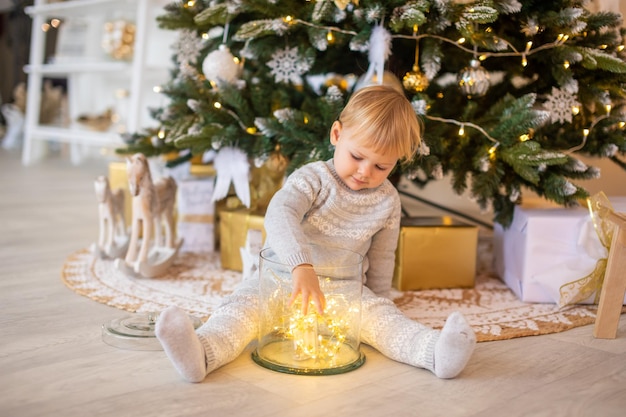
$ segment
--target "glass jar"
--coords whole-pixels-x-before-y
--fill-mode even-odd
[[[311,246],[314,268],[319,280],[320,287],[325,296],[326,304],[323,315],[318,314],[315,306],[310,302],[306,316],[302,312],[302,300],[300,296],[290,307],[289,302],[292,291],[291,267],[281,262],[275,252],[269,247],[261,251],[259,268],[260,278],[260,317],[258,345],[252,356],[255,362],[269,369],[281,372],[296,374],[339,374],[358,368],[364,363],[365,357],[360,350],[360,336],[363,258],[360,254],[340,248]]]

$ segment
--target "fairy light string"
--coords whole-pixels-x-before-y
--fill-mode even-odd
[[[338,365],[337,361],[346,360],[341,356],[343,351],[355,348],[349,344],[353,342],[358,329],[358,324],[354,319],[360,315],[359,303],[352,303],[346,295],[339,292],[326,294],[326,302],[323,314],[319,314],[313,302],[309,301],[307,314],[302,313],[302,298],[298,297],[292,306],[285,308],[284,300],[286,295],[282,289],[278,289],[269,295],[268,303],[270,314],[274,319],[273,332],[291,342],[293,359],[299,361],[311,360],[314,368],[331,368]],[[330,282],[329,278],[321,277],[323,282]]]
[[[556,48],[562,46],[570,39],[570,35],[562,33],[558,35],[554,41],[537,46],[533,46],[533,41],[527,41],[524,50],[519,50],[511,43],[505,39],[497,36],[493,36],[493,42],[506,45],[507,51],[483,51],[479,53],[476,44],[471,47],[465,46],[467,40],[462,37],[456,40],[429,33],[419,33],[414,30],[412,34],[390,34],[392,39],[407,39],[414,40],[419,46],[419,40],[428,38],[434,39],[453,46],[475,57],[481,61],[491,58],[519,57],[522,66],[527,66],[529,57],[540,52]],[[286,15],[281,20],[291,26],[300,25],[326,32],[326,37],[330,46],[336,41],[336,33],[354,37],[358,35],[357,32],[330,25],[321,25]],[[429,120],[459,126],[460,135],[464,134],[465,128],[469,127],[477,131],[488,140],[494,144],[489,151],[491,156],[500,145],[500,141],[492,136],[482,127],[474,123],[452,119],[426,115],[422,116]],[[580,144],[565,151],[570,154],[583,148],[586,144],[588,136],[600,121],[610,117],[610,111],[608,113],[595,119],[591,126],[583,131],[583,138]],[[234,111],[222,106],[218,109],[225,111],[236,120],[241,129],[250,135],[260,136],[262,134],[246,125]],[[571,63],[566,60],[562,63],[565,69],[570,69]],[[572,109],[575,116],[580,110]],[[488,27],[485,32],[490,32]]]

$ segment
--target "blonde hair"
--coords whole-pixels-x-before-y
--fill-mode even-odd
[[[407,98],[400,92],[390,87],[383,85],[375,85],[362,88],[353,94],[339,116],[339,121],[344,125],[358,130],[365,146],[371,146],[374,151],[384,153],[393,153],[406,162],[410,161],[416,153],[421,141],[421,123]]]

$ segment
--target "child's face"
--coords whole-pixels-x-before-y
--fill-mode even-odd
[[[334,156],[334,165],[337,173],[343,182],[351,189],[356,191],[364,189],[375,188],[381,185],[388,176],[398,160],[398,156],[394,154],[386,154],[374,151],[369,147],[363,145],[357,132],[346,126],[342,126],[341,122],[335,121],[331,129],[330,140],[335,147]]]

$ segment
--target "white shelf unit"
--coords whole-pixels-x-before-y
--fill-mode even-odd
[[[28,165],[43,157],[49,142],[70,143],[72,163],[80,163],[82,159],[81,150],[93,147],[117,148],[124,145],[119,132],[111,130],[106,132],[92,130],[75,122],[79,115],[98,115],[120,103],[115,96],[116,90],[123,90],[127,92],[123,114],[125,131],[131,133],[156,124],[149,114],[149,108],[163,106],[166,100],[165,96],[153,91],[154,87],[167,81],[173,53],[171,46],[175,39],[175,32],[159,29],[155,18],[163,12],[163,8],[171,0],[73,0],[54,2],[35,0],[35,4],[25,10],[33,19],[30,58],[30,63],[24,68],[28,75],[27,105],[25,118],[22,163]],[[46,34],[41,27],[53,18],[61,19],[62,23],[80,21],[86,31],[84,38],[71,40],[83,44],[85,53],[74,56],[55,56],[53,63],[44,62]],[[47,78],[63,78],[67,80],[67,117],[69,123],[62,125],[39,124],[43,82]],[[132,60],[127,61],[117,61],[107,55],[101,45],[105,22],[122,18],[135,24],[135,35]]]

